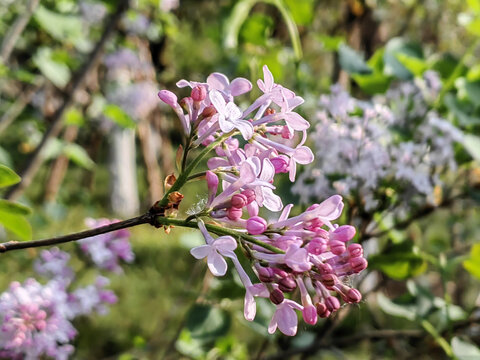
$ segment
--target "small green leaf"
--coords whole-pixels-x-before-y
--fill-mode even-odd
[[[480,243],[478,244],[474,244],[471,249],[469,258],[464,261],[463,264],[464,268],[472,275],[479,279],[480,279]]]
[[[45,47],[40,47],[37,51],[33,58],[33,61],[45,77],[49,79],[53,84],[60,88],[65,87],[71,77],[71,73],[69,67],[65,63],[54,60],[52,56],[52,49]]]
[[[122,108],[114,104],[109,104],[104,107],[103,112],[104,115],[113,121],[118,125],[123,128],[129,128],[133,129],[136,127],[136,123],[131,118]]]
[[[1,164],[0,165],[0,188],[10,186],[15,184],[21,181],[21,178],[12,170],[6,166]]]
[[[375,51],[375,52],[370,58],[367,62],[367,63],[374,71],[375,72],[383,72],[384,65],[384,61],[383,59],[385,51],[385,49],[384,48],[380,48]]]
[[[290,10],[292,14],[293,19],[297,25],[307,25],[311,23],[314,17],[314,13],[313,8],[315,4],[315,0],[284,0],[284,1]]]
[[[381,93],[385,93],[389,87],[392,77],[385,75],[381,73],[373,73],[371,74],[365,74],[367,75],[359,74],[353,74],[352,77],[362,90],[366,93],[370,95]]]
[[[390,315],[396,316],[408,319],[408,320],[413,321],[416,319],[416,314],[414,305],[404,305],[396,304],[381,293],[378,293],[377,298],[378,304],[381,309],[386,313]]]
[[[339,57],[339,61],[341,68],[350,74],[356,74],[354,73],[364,74],[368,74],[372,73],[372,69],[367,65],[362,56],[353,49],[345,44],[341,44],[338,51]]]
[[[480,137],[474,135],[468,134],[467,133],[464,137],[464,142],[463,144],[465,148],[469,153],[472,157],[474,159],[477,161],[480,161]]]
[[[21,215],[0,211],[0,224],[23,240],[31,240],[32,235],[32,231],[31,227],[29,223],[23,215]]]
[[[480,18],[477,18],[473,20],[466,26],[466,30],[472,34],[476,36],[480,36]]]
[[[66,144],[63,150],[64,154],[71,160],[76,164],[86,169],[90,170],[96,165],[93,161],[89,156],[85,149],[77,144],[71,143],[70,144]]]
[[[453,353],[458,360],[469,360],[480,359],[480,350],[478,347],[471,343],[460,339],[459,337],[454,337],[451,342],[451,345]]]
[[[466,81],[464,85],[464,88],[466,92],[468,98],[476,107],[480,107],[480,81],[476,81],[472,82]]]
[[[413,57],[403,53],[400,53],[396,55],[397,60],[408,70],[414,75],[416,76],[420,76],[426,71],[428,67],[426,62],[424,59],[416,58],[418,57]]]
[[[204,304],[195,304],[190,310],[187,316],[186,327],[189,331],[193,339],[205,341],[210,341],[222,336],[226,335],[230,327],[231,320],[228,313],[220,309]]]
[[[384,72],[389,75],[393,75],[400,79],[407,80],[412,78],[412,74],[398,59],[398,55],[401,54],[407,55],[409,57],[417,58],[422,59],[423,55],[421,47],[416,44],[409,42],[402,38],[397,38],[390,39],[385,47],[384,59],[385,65]]]
[[[85,120],[82,114],[78,109],[72,108],[66,112],[65,117],[65,124],[68,125],[75,125],[80,127],[81,126],[85,123]]]
[[[338,51],[341,44],[345,43],[345,37],[341,36],[333,36],[323,35],[323,34],[318,36],[319,41],[322,43],[323,47],[326,51]]]
[[[467,0],[467,3],[470,10],[475,13],[480,13],[480,0]]]
[[[28,207],[19,203],[8,201],[9,200],[0,199],[0,212],[2,212],[20,215],[28,215],[31,213],[31,209]]]
[[[255,13],[248,17],[242,26],[240,33],[240,37],[243,42],[251,43],[256,45],[265,46],[269,37],[270,37],[273,27],[274,23],[273,19],[269,16],[259,13]]]

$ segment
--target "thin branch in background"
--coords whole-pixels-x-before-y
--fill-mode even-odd
[[[28,187],[33,180],[43,161],[43,151],[49,140],[57,136],[61,131],[63,124],[62,120],[64,112],[73,104],[75,94],[82,86],[87,76],[99,61],[104,48],[108,40],[112,35],[117,27],[123,15],[129,7],[129,0],[122,0],[118,2],[116,11],[110,18],[99,41],[91,53],[87,56],[87,60],[77,73],[73,78],[69,86],[67,86],[67,91],[62,104],[53,115],[49,122],[50,126],[44,134],[42,139],[32,154],[27,164],[19,173],[22,179],[20,183],[10,188],[5,197],[6,199],[13,200],[19,197],[25,188]]]
[[[29,0],[26,7],[24,12],[20,15],[18,17],[13,24],[4,38],[2,44],[0,51],[0,62],[7,63],[10,56],[14,48],[17,41],[28,23],[39,3],[39,0]]]

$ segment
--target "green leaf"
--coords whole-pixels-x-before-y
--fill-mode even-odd
[[[75,125],[80,127],[85,124],[85,120],[82,114],[78,109],[72,108],[66,112],[65,117],[65,124],[68,125]]]
[[[63,150],[64,154],[71,160],[76,164],[86,169],[90,170],[96,165],[93,161],[89,156],[85,149],[77,144],[71,143],[70,144],[66,144]]]
[[[464,268],[472,275],[477,278],[480,279],[480,243],[478,244],[474,244],[471,249],[469,258],[464,261],[463,264]]]
[[[372,73],[372,69],[367,65],[362,56],[353,49],[345,44],[341,44],[338,51],[339,57],[339,61],[341,68],[350,74],[356,74],[354,73],[364,74],[368,74]]]
[[[228,313],[222,310],[206,304],[195,304],[190,310],[187,316],[186,327],[189,331],[193,339],[204,341],[212,341],[219,337],[226,335],[230,327],[231,319]]]
[[[389,87],[392,77],[385,75],[381,73],[374,73],[365,75],[359,74],[353,74],[352,77],[361,89],[366,93],[370,95],[381,93],[385,93]]]
[[[466,26],[466,30],[475,36],[480,36],[480,18],[475,18]]]
[[[370,58],[367,62],[367,63],[374,71],[375,72],[383,72],[384,65],[384,61],[383,59],[385,51],[385,49],[384,48],[380,48],[375,51],[375,52]]]
[[[240,33],[240,37],[242,41],[257,45],[265,46],[269,37],[271,34],[274,23],[273,19],[269,16],[262,14],[258,13],[254,13],[247,19],[242,26]]]
[[[480,359],[480,350],[478,347],[471,343],[460,339],[459,337],[454,337],[451,341],[451,345],[453,353],[458,360],[469,360]]]
[[[114,104],[107,104],[103,110],[103,114],[107,117],[113,121],[118,125],[123,128],[129,128],[133,129],[136,127],[136,123],[131,118],[122,108]]]
[[[469,107],[472,108],[471,104],[467,103],[468,104],[460,103],[454,95],[450,93],[447,93],[444,98],[444,102],[450,112],[456,117],[458,121],[461,126],[467,126],[476,125],[480,124],[480,118],[473,116],[469,115],[466,111]]]
[[[412,78],[412,74],[398,59],[399,54],[403,54],[414,58],[422,59],[423,55],[421,47],[416,44],[409,42],[402,38],[393,38],[386,44],[385,48],[384,59],[385,65],[384,72],[389,75],[393,75],[400,79],[407,80]]]
[[[40,47],[37,51],[33,58],[33,61],[45,77],[49,79],[53,84],[60,88],[65,87],[71,77],[71,73],[69,67],[65,63],[54,60],[52,56],[53,54],[51,49],[46,47]]]
[[[399,317],[405,318],[413,322],[416,318],[415,306],[411,305],[403,305],[397,304],[392,301],[384,295],[382,293],[378,293],[377,298],[378,304],[381,309],[387,314]]]
[[[15,184],[21,181],[21,178],[12,170],[6,166],[1,164],[0,165],[0,188],[10,186]]]
[[[470,10],[475,13],[480,13],[480,0],[467,0],[467,3]]]
[[[424,59],[420,59],[416,57],[413,57],[403,53],[400,53],[396,55],[397,60],[408,70],[414,75],[416,76],[420,76],[427,70],[428,66],[425,60]]]
[[[466,81],[464,85],[464,88],[469,99],[475,106],[479,107],[480,105],[480,81],[471,82],[467,81]]]
[[[31,213],[31,209],[28,207],[19,203],[8,201],[9,200],[0,199],[0,212],[1,212],[20,215],[28,215]]]
[[[467,74],[466,76],[467,80],[472,82],[479,81],[480,79],[480,64],[476,64],[469,69]]]
[[[463,144],[465,148],[469,153],[472,157],[474,159],[477,161],[480,161],[480,137],[474,135],[468,134],[467,133],[464,137],[464,142]]]
[[[24,216],[12,213],[8,213],[0,210],[0,224],[23,240],[31,240],[32,236],[32,230],[30,225]]]
[[[311,23],[314,17],[314,11],[315,0],[284,0],[289,9],[296,24],[301,25],[307,25]]]
[[[333,36],[323,35],[323,34],[318,36],[319,41],[322,43],[324,49],[328,51],[338,51],[341,44],[346,42],[345,41],[345,37],[343,36]]]

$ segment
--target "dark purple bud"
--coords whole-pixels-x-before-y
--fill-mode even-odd
[[[275,273],[274,272],[271,268],[267,267],[262,267],[260,266],[256,268],[258,273],[259,280],[266,283],[272,282],[274,278]]]
[[[330,312],[334,312],[338,310],[340,308],[340,304],[339,300],[336,297],[330,296],[326,298],[325,303],[325,304],[327,308]]]
[[[277,157],[271,159],[271,163],[272,163],[275,169],[275,173],[286,173],[289,171],[288,167],[289,159],[285,155],[281,155]]]
[[[353,303],[359,303],[362,299],[362,295],[359,290],[352,288],[347,292],[347,294],[346,298],[347,298],[346,302]]]
[[[333,274],[325,274],[321,276],[322,281],[321,279],[322,284],[326,286],[326,287],[330,287],[334,286],[337,281],[338,281],[337,277]]]
[[[327,309],[326,305],[322,303],[317,303],[316,306],[316,310],[319,317],[324,318],[328,317],[329,316],[331,312]]]
[[[284,278],[289,276],[287,272],[278,268],[272,268],[272,270],[276,276],[280,278]]]
[[[294,291],[297,285],[295,281],[292,278],[288,277],[287,277],[282,279],[278,282],[279,288],[281,290],[284,292],[289,292]]]
[[[246,206],[248,201],[247,196],[246,196],[243,194],[236,194],[232,196],[231,203],[232,207],[239,208],[241,209],[242,208]]]
[[[284,296],[282,292],[278,289],[274,289],[270,294],[270,300],[271,300],[273,304],[277,305],[281,304],[284,300]]]
[[[204,108],[204,109],[201,115],[202,115],[203,118],[208,118],[216,114],[217,112],[214,106],[212,105],[209,106]]]

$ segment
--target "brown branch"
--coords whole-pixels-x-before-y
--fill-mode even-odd
[[[22,33],[25,28],[38,5],[39,0],[29,0],[25,10],[16,20],[5,36],[1,46],[0,55],[0,62],[7,63],[10,56],[18,39]]]
[[[25,188],[29,186],[40,167],[43,161],[43,150],[50,139],[56,137],[60,133],[62,126],[62,119],[64,112],[74,103],[74,95],[82,86],[88,74],[96,65],[99,61],[104,48],[108,40],[116,28],[122,16],[129,6],[129,0],[119,0],[116,11],[110,18],[99,41],[93,50],[88,56],[86,62],[73,78],[69,86],[67,86],[68,92],[64,95],[64,99],[62,104],[53,115],[50,121],[50,126],[44,134],[42,140],[36,148],[25,167],[19,174],[22,178],[21,182],[10,188],[5,197],[11,200],[18,198]]]
[[[55,245],[74,241],[98,235],[118,230],[152,222],[155,217],[155,215],[149,212],[148,213],[129,219],[121,221],[104,226],[80,232],[62,236],[40,240],[26,241],[22,242],[12,241],[0,244],[0,254],[9,251],[22,249]]]

